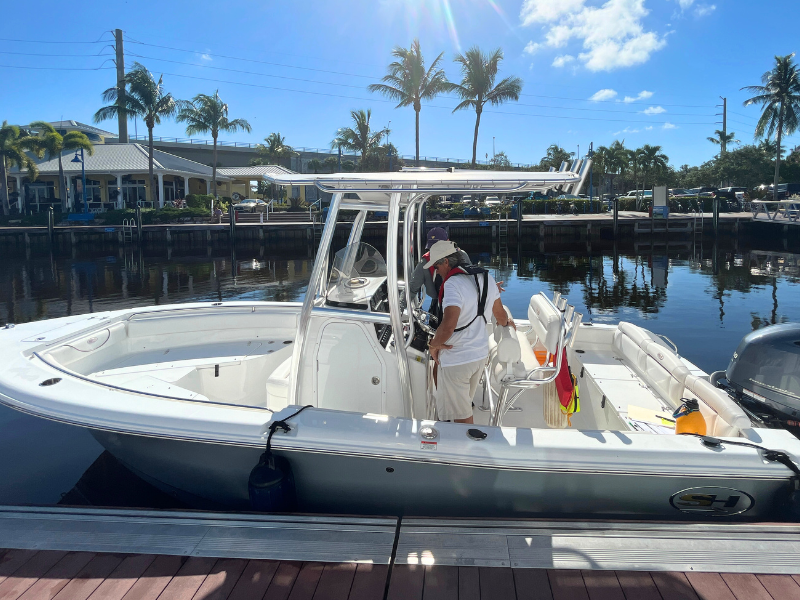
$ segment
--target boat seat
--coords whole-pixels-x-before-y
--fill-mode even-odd
[[[543,345],[549,354],[556,354],[561,332],[561,327],[562,315],[542,293],[531,297],[528,309],[528,318],[532,327],[532,332],[536,338],[533,342],[534,346],[537,340]]]
[[[288,406],[289,390],[291,375],[292,356],[290,352],[288,357],[279,365],[275,369],[269,376],[266,383],[267,407],[269,410],[276,411],[280,410]]]
[[[726,437],[736,437],[743,435],[742,430],[752,428],[751,421],[740,407],[728,396],[726,392],[716,387],[708,381],[693,375],[686,375],[686,389],[691,395],[699,400],[699,408],[706,422],[708,435]]]

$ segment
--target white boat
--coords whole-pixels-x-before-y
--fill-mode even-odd
[[[269,437],[286,485],[297,491],[294,510],[345,513],[488,516],[595,515],[646,518],[779,518],[795,507],[800,441],[784,430],[756,426],[726,392],[709,383],[706,373],[682,357],[667,339],[629,323],[606,325],[585,323],[565,298],[532,292],[527,315],[515,315],[518,331],[487,324],[490,353],[482,388],[475,399],[474,425],[436,421],[426,337],[427,317],[404,284],[423,250],[423,202],[434,194],[515,194],[575,183],[581,176],[570,172],[539,173],[419,170],[397,173],[270,176],[278,185],[313,185],[333,195],[304,303],[219,302],[133,308],[29,323],[0,329],[0,402],[30,414],[86,428],[122,463],[153,484],[197,505],[248,510],[265,506],[252,503],[248,482]],[[537,351],[559,359],[565,353],[580,390],[581,410],[567,422],[552,392],[558,368],[538,364]],[[684,398],[697,399],[708,435],[675,435],[669,418]],[[386,257],[360,239],[369,212],[388,212]],[[347,244],[330,261],[336,222],[352,222]]]

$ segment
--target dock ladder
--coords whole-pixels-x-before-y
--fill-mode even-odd
[[[131,219],[124,219],[122,223],[123,243],[126,244],[132,243],[133,239],[133,233],[136,226],[135,221],[132,217]]]
[[[693,213],[694,217],[692,238],[693,252],[696,261],[702,262],[703,248],[704,218],[702,203],[698,200],[698,205]]]
[[[508,238],[509,224],[508,211],[498,213],[498,248],[500,257],[508,255]]]

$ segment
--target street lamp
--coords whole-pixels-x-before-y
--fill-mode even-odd
[[[82,189],[83,211],[84,213],[88,213],[88,206],[86,194],[86,181],[85,172],[84,151],[82,147],[80,150],[76,150],[75,156],[70,162],[81,164],[82,180]]]

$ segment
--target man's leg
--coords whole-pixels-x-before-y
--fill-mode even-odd
[[[473,423],[472,406],[471,398],[469,395],[471,378],[473,374],[472,364],[467,364],[447,367],[442,365],[439,370],[436,400],[439,419],[465,423]]]

